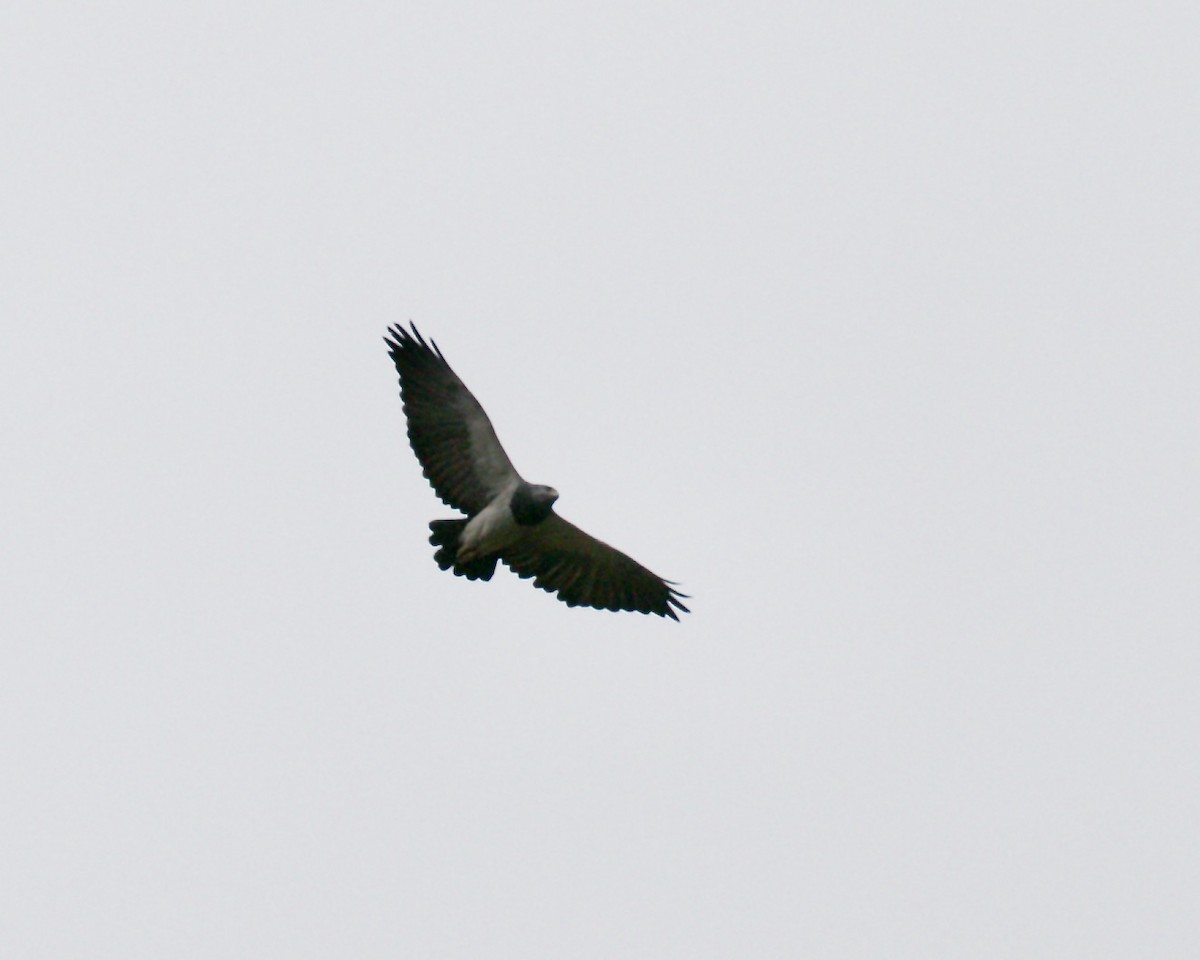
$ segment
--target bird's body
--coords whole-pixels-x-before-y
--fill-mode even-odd
[[[603,609],[637,611],[678,619],[676,610],[687,611],[674,587],[624,554],[581,531],[552,510],[559,493],[549,486],[530,484],[519,475],[505,453],[484,410],[445,361],[434,342],[426,343],[413,325],[411,332],[399,326],[390,329],[389,350],[399,375],[410,443],[436,493],[445,503],[467,514],[466,519],[432,520],[430,542],[438,548],[434,557],[440,568],[472,580],[490,580],[498,560],[571,606],[582,605]]]
[[[520,537],[521,528],[511,508],[511,497],[507,498],[503,493],[481,511],[469,519],[459,536],[456,552],[459,561],[467,562],[492,553],[497,553]]]

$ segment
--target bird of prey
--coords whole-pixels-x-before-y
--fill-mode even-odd
[[[552,508],[559,495],[552,487],[527,483],[516,471],[502,447],[483,408],[450,367],[433,340],[426,342],[413,324],[411,331],[395,325],[385,340],[398,373],[410,444],[435,492],[444,503],[466,514],[466,518],[434,520],[429,524],[438,567],[471,580],[491,580],[498,560],[567,604],[616,611],[633,611],[678,619],[676,610],[688,612],[672,582],[662,579],[626,555],[591,536],[560,517]]]

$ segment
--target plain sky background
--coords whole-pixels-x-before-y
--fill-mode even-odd
[[[7,958],[1015,958],[1196,957],[1200,938],[1200,628],[1197,415],[1200,408],[1200,14],[1188,3],[15,3],[0,12],[2,586],[0,952]],[[477,585],[438,572],[424,538],[440,506],[408,448],[384,328],[414,319],[487,408],[518,470],[561,491],[560,513],[672,579],[695,597],[684,623],[568,608],[506,572]]]

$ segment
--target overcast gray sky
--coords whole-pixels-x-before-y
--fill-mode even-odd
[[[77,4],[16,2],[0,12],[0,232],[3,607],[0,954],[15,958],[529,958],[1194,957],[1200,937],[1200,687],[1197,490],[1200,14],[1184,3]],[[694,598],[684,623],[567,608],[506,572],[478,585],[438,572],[426,541],[428,519],[445,515],[408,448],[384,328],[411,319],[433,338],[486,408],[518,470],[561,491],[560,513],[674,580]]]

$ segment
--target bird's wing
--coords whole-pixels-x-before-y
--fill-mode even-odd
[[[391,338],[385,338],[399,377],[410,443],[437,495],[447,504],[469,514],[476,514],[519,477],[502,447],[483,408],[449,366],[433,341],[426,343],[413,324],[411,333],[398,325],[390,329]]]
[[[683,596],[673,586],[626,555],[589,535],[552,512],[544,522],[523,529],[519,538],[501,551],[500,559],[522,578],[534,578],[534,585],[556,595],[569,606],[583,605],[601,609],[650,613],[678,620],[675,610],[689,611],[679,600]]]

